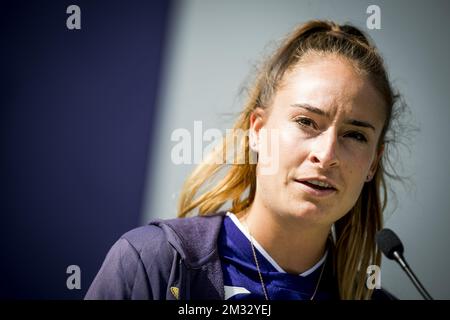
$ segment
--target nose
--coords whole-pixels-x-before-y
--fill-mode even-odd
[[[339,166],[340,162],[337,154],[338,140],[337,133],[330,128],[316,137],[315,137],[311,151],[309,157],[310,161],[323,169],[326,169]]]

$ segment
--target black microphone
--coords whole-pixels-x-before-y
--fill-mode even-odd
[[[396,234],[391,230],[386,228],[379,231],[376,235],[376,241],[378,246],[387,258],[397,261],[402,268],[406,273],[422,296],[426,300],[433,300],[433,299],[420,282],[411,269],[403,256],[404,248],[400,240]]]

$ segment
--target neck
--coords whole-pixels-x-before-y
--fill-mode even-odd
[[[302,273],[314,266],[323,256],[325,252],[327,239],[330,231],[331,226],[318,226],[304,221],[298,217],[284,217],[268,211],[267,208],[258,208],[254,202],[250,208],[237,214],[239,220],[243,223],[247,225],[252,237],[263,247],[278,264],[284,270],[289,273],[298,274]]]

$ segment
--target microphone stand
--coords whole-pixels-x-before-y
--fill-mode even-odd
[[[423,286],[410,268],[403,256],[402,254],[395,250],[392,254],[395,259],[406,273],[413,283],[414,285],[425,300],[433,300],[433,299]]]

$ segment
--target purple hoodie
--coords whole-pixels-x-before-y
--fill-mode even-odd
[[[213,215],[152,221],[148,225],[134,229],[124,234],[112,247],[108,253],[98,273],[86,294],[85,299],[96,299],[183,300],[224,300],[224,289],[223,276],[217,243],[225,212],[220,212]],[[391,295],[382,289],[374,291],[372,299],[396,299]]]
[[[210,216],[200,216],[178,219],[152,221],[148,225],[134,229],[124,234],[112,247],[108,253],[98,273],[86,294],[85,299],[137,299],[176,300],[176,294],[179,300],[208,299],[224,300],[224,294],[223,277],[217,247],[217,240],[225,213],[221,212]]]

